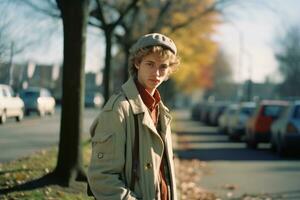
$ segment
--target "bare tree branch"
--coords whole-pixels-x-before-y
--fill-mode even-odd
[[[139,0],[134,0],[131,2],[132,3],[128,5],[122,13],[121,11],[119,18],[114,22],[114,26],[115,26],[119,25],[122,20],[123,22],[123,18],[127,15],[127,13],[133,9],[133,8],[137,6],[137,2],[138,4]]]
[[[157,18],[158,20],[156,20],[156,22],[152,29],[151,28],[150,32],[157,32],[155,31],[160,30],[162,25],[161,20],[159,20],[159,19],[163,19],[167,14],[170,9],[171,5],[172,5],[172,1],[170,0],[168,0],[160,10],[160,11]]]
[[[176,25],[175,26],[171,26],[171,29],[173,32],[179,30],[177,29],[181,29],[184,28],[192,23],[196,20],[203,17],[208,14],[215,11],[217,12],[216,7],[216,5],[215,4],[210,7],[204,10],[204,12],[201,12],[194,16],[189,18],[184,22]]]
[[[98,18],[99,16],[99,21],[101,21],[103,25],[102,25],[104,29],[108,24],[105,18],[103,10],[103,6],[101,0],[96,0],[97,6],[98,9],[96,9],[96,11],[98,10],[97,16]]]
[[[34,3],[30,0],[23,0],[20,2],[32,8],[40,13],[45,14],[51,17],[57,18],[61,18],[61,14],[57,6],[53,1],[49,0],[43,1],[45,2],[49,5],[44,7],[46,8],[41,7],[43,6],[38,6],[38,4]]]

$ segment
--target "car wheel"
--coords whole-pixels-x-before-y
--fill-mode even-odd
[[[49,113],[50,115],[54,115],[55,111],[55,109],[51,110]]]
[[[234,134],[229,134],[229,136],[228,136],[230,141],[237,142],[241,141],[240,140],[239,136]]]
[[[25,115],[28,116],[30,115],[30,111],[29,110],[25,110]]]
[[[287,155],[287,148],[280,143],[277,148],[277,152],[280,157],[286,157]]]
[[[24,115],[24,111],[22,110],[21,110],[19,115],[16,117],[16,121],[19,122],[23,119]]]
[[[276,152],[277,151],[277,147],[276,142],[275,133],[271,138],[271,150],[272,152]],[[277,138],[277,135],[276,136]]]
[[[272,141],[271,146],[271,150],[272,152],[276,152],[277,148],[277,147],[274,141]]]
[[[258,144],[255,138],[255,132],[253,130],[249,129],[248,130],[248,144],[249,148],[253,149],[257,149]]]
[[[40,117],[44,117],[45,115],[45,111],[41,109],[41,111],[40,109],[38,113]]]
[[[6,118],[6,113],[4,110],[2,114],[0,117],[0,124],[4,124],[6,122],[7,116]]]
[[[254,149],[256,149],[258,144],[256,144],[258,143],[252,140],[249,140],[245,143],[247,143],[247,148]]]

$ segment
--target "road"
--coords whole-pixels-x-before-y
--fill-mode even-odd
[[[177,133],[177,139],[178,143],[176,152],[179,157],[183,159],[197,159],[207,162],[207,168],[203,171],[200,185],[205,188],[213,192],[223,199],[227,199],[240,196],[245,193],[252,194],[259,194],[268,193],[271,199],[300,199],[300,159],[291,157],[287,159],[282,159],[269,150],[270,146],[266,144],[260,145],[258,150],[247,149],[245,144],[241,142],[230,142],[226,135],[218,134],[217,128],[206,126],[198,122],[189,120],[189,112],[185,111],[175,112],[175,130]]]
[[[33,114],[29,116],[24,118],[20,123],[16,123],[14,119],[10,119],[4,124],[0,126],[0,162],[4,162],[16,159],[30,154],[35,151],[51,147],[58,144],[59,137],[60,121],[60,109],[58,108],[53,116],[46,116],[42,118],[38,116]],[[94,109],[86,109],[84,113],[84,136],[87,137],[88,133],[89,127],[99,111],[100,110]]]

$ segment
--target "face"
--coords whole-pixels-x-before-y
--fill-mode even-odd
[[[169,74],[170,68],[169,64],[170,64],[168,59],[164,60],[156,53],[152,53],[142,58],[141,62],[136,64],[135,66],[137,69],[137,76],[139,83],[143,85],[148,92],[152,94],[159,85],[165,80],[166,80]]]

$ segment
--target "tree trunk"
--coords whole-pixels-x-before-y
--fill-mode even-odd
[[[111,94],[113,89],[112,89],[113,87],[111,79],[111,57],[112,39],[112,31],[108,30],[107,29],[105,33],[106,43],[106,52],[105,59],[104,76],[104,96],[105,102],[107,102]]]
[[[123,66],[124,70],[124,73],[123,82],[127,82],[126,81],[129,77],[129,70],[128,72],[129,68],[129,61],[128,61],[130,53],[129,52],[129,47],[128,47],[124,48],[125,59],[124,62],[124,68]]]
[[[60,179],[60,183],[67,186],[76,178],[78,180],[85,180],[86,178],[83,168],[81,146],[81,135],[83,127],[82,117],[84,106],[84,86],[85,82],[84,69],[85,63],[86,41],[89,0],[75,0],[71,1],[65,0],[56,0],[61,11],[63,24],[64,40],[64,44],[63,83],[62,106],[60,133],[59,148],[57,164],[53,174]]]

